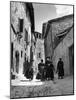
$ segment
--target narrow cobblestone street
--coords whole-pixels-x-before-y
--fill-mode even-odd
[[[10,3],[11,7],[10,12],[11,10],[11,15],[10,20],[11,18],[11,26],[10,24],[11,32],[11,59],[11,68],[10,72],[11,80],[11,90],[10,88],[11,95],[10,93],[11,98],[15,99],[16,98],[22,98],[29,97],[27,98],[34,97],[39,97],[56,96],[61,95],[59,96],[66,95],[73,95],[74,93],[74,86],[73,82],[74,74],[74,33],[74,20],[73,22],[74,17],[73,13],[69,14],[65,14],[60,16],[57,15],[57,9],[56,5],[54,6],[46,4],[38,4],[26,2],[12,2]],[[71,5],[72,8],[71,8],[73,12],[73,8]],[[49,7],[53,7],[52,9]],[[59,4],[58,7],[60,6]],[[62,79],[57,79],[60,78]]]
[[[12,86],[11,88],[12,90],[11,92],[12,96],[11,94],[12,97],[11,98],[28,97],[31,97],[38,96],[36,97],[41,96],[49,96],[58,95],[62,95],[73,94],[73,78],[71,75],[70,77],[66,77],[63,79],[59,79],[55,78],[54,82],[50,81],[46,81],[42,83],[44,84],[33,86],[27,86],[29,87],[23,86]]]

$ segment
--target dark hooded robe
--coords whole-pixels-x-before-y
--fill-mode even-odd
[[[52,63],[53,62],[48,61],[47,60],[45,64],[46,68],[46,78],[48,78],[52,80],[54,79],[54,67]]]
[[[38,73],[36,78],[38,79],[42,79],[43,81],[44,77],[44,70],[45,64],[43,63],[39,63],[38,66]]]
[[[64,75],[64,66],[63,68],[64,64],[63,61],[58,61],[57,68],[58,76],[61,77],[59,76],[63,77]]]

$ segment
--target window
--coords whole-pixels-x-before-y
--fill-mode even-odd
[[[26,29],[25,30],[25,35],[24,39],[27,43],[28,41],[28,33]]]
[[[40,51],[37,55],[38,58],[41,58],[41,54]]]
[[[21,58],[23,54],[23,51],[21,51]]]
[[[39,34],[39,39],[41,39],[41,34]]]
[[[20,33],[23,32],[23,19],[19,19],[19,31]]]
[[[13,69],[13,43],[11,43],[11,66]]]
[[[38,32],[37,34],[37,39],[38,37]]]
[[[41,53],[39,53],[39,58],[41,58]]]

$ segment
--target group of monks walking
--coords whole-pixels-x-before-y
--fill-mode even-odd
[[[64,64],[61,57],[60,59],[59,57],[59,60],[57,64],[57,69],[55,69],[52,61],[50,61],[50,57],[47,57],[45,63],[43,63],[43,59],[41,59],[41,61],[38,65],[38,72],[36,76],[36,79],[40,79],[41,81],[50,80],[54,80],[54,74],[55,72],[58,73],[58,79],[61,79],[59,78],[63,79],[64,75]],[[27,60],[26,62],[26,58],[25,57],[24,68],[23,73],[25,77],[32,80],[34,75],[34,72],[32,67],[30,67],[30,64]]]
[[[50,61],[50,57],[47,57],[45,63],[43,63],[43,59],[41,59],[41,61],[38,65],[38,72],[36,76],[36,79],[40,79],[41,81],[50,80],[54,80],[54,74],[55,72],[58,73],[58,79],[63,79],[64,77],[64,64],[61,57],[60,59],[59,57],[59,60],[57,64],[57,69],[55,69],[52,61]],[[27,61],[25,56],[25,60],[23,64],[24,68],[23,66],[23,72],[24,76],[28,79],[31,79],[32,81],[34,74],[34,72],[33,67],[29,67],[33,64],[31,63],[29,63],[28,60]],[[11,72],[11,75],[12,79],[15,79],[15,74],[14,76]]]
[[[50,62],[50,57],[48,57],[47,56],[46,61],[47,62],[43,63],[43,59],[41,59],[41,61],[38,65],[38,73],[36,78],[39,79],[41,79],[41,81],[48,80],[54,80],[54,75],[55,69],[53,64],[51,60]],[[61,58],[59,58],[59,60],[57,64],[57,68],[56,73],[58,73],[58,80],[59,78],[63,79],[64,73],[64,64]]]

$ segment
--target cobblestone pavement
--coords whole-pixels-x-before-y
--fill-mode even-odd
[[[63,79],[59,79],[58,81],[57,77],[54,81],[55,82],[49,81],[45,81],[43,85],[35,86],[28,86],[30,87],[24,86],[11,86],[11,98],[15,98],[28,97],[32,97],[47,96],[62,95],[64,95],[73,94],[74,90],[73,92],[73,78],[71,75],[70,77],[66,77]]]

